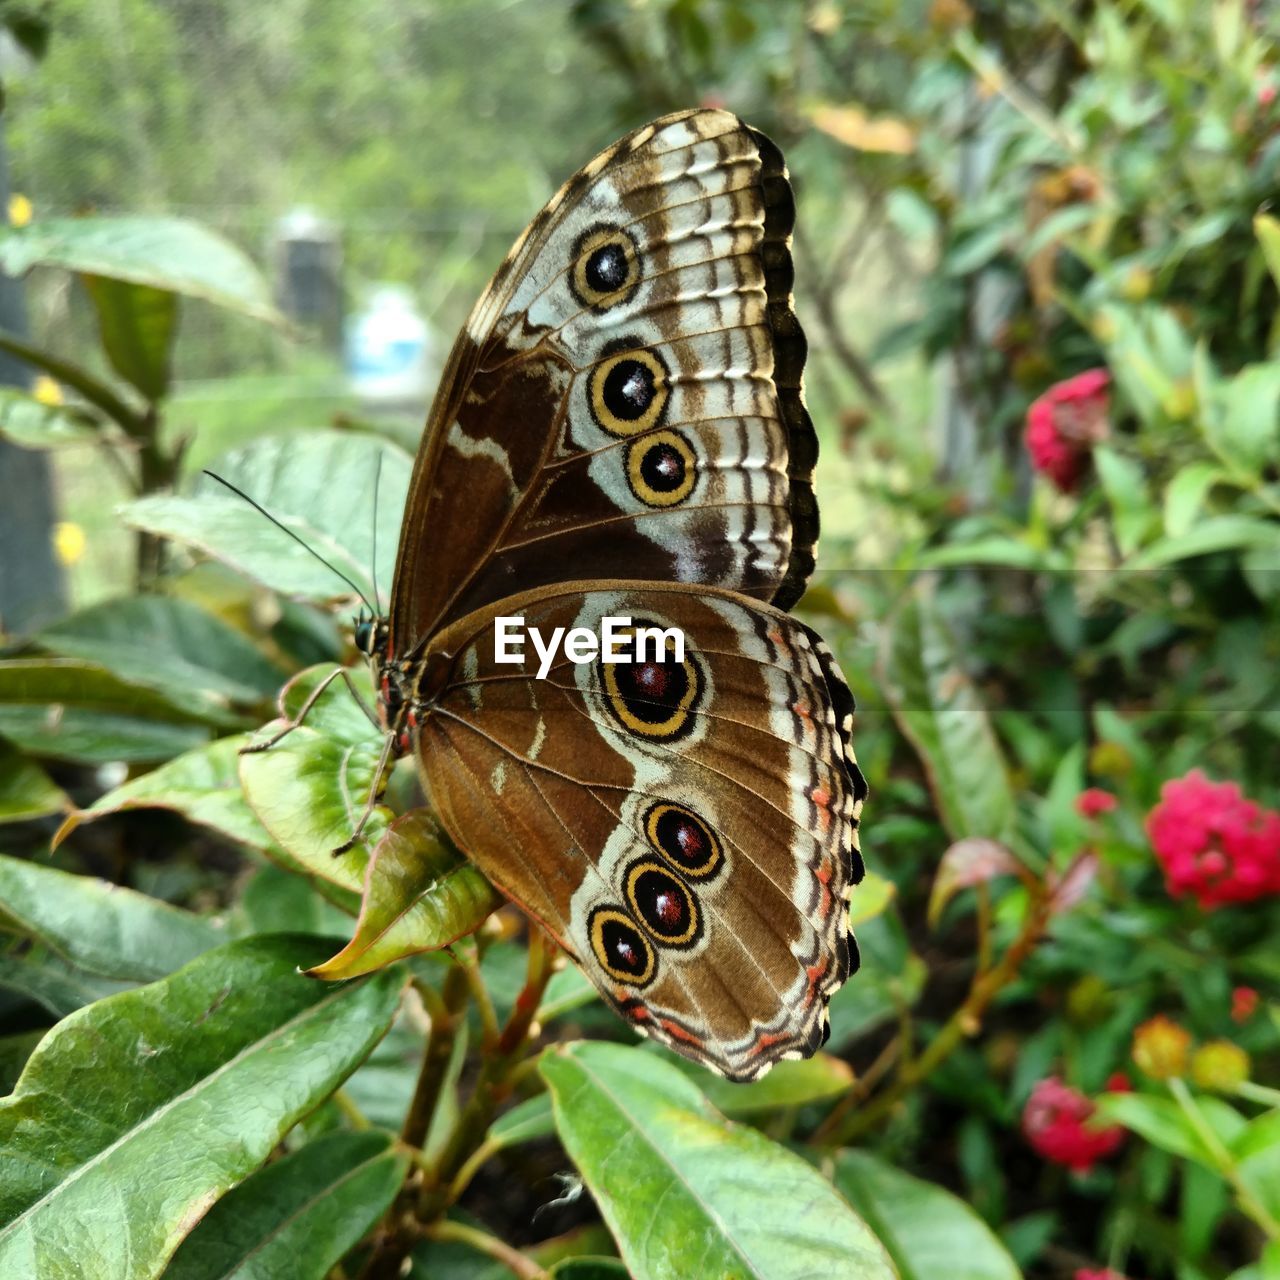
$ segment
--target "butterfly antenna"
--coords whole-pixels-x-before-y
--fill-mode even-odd
[[[377,580],[377,545],[378,523],[378,499],[383,456],[380,450],[377,457],[373,490],[372,562],[371,573],[377,616],[381,616],[382,612]]]
[[[221,484],[246,502],[315,558],[349,586],[360,598],[367,608],[373,611],[373,607],[363,592],[354,581],[307,543],[296,533],[246,493],[222,477],[206,468],[203,473]]]

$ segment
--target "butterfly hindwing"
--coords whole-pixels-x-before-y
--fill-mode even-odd
[[[811,571],[818,524],[811,483],[817,441],[800,395],[805,342],[792,310],[789,239],[795,214],[781,156],[769,141],[725,111],[696,111],[665,118],[633,133],[586,165],[533,221],[475,308],[450,357],[415,470],[390,613],[393,651],[408,654],[446,623],[515,591],[555,582],[609,578],[686,581],[724,587],[790,607]]]
[[[567,948],[614,1007],[642,1031],[736,1079],[753,1079],[781,1056],[808,1056],[824,1037],[827,1000],[851,969],[844,900],[861,873],[856,826],[864,788],[848,743],[849,696],[832,657],[806,627],[770,606],[731,593],[667,584],[610,582],[529,592],[461,621],[436,638],[423,668],[433,707],[418,735],[418,759],[430,799],[451,835],[499,887],[544,924]],[[519,666],[496,662],[494,620],[517,615],[546,638],[558,628],[588,628],[598,636],[606,616],[685,635],[684,661],[573,662],[561,654],[541,680],[532,646]]]

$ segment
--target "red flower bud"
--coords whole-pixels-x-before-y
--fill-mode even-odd
[[[1096,1161],[1115,1152],[1124,1140],[1125,1130],[1117,1126],[1099,1126],[1089,1123],[1096,1110],[1095,1104],[1078,1090],[1051,1076],[1035,1084],[1024,1110],[1022,1120],[1023,1132],[1031,1146],[1044,1158],[1081,1173],[1088,1172]]]

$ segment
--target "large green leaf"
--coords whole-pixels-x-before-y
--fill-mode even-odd
[[[1226,514],[1205,518],[1177,537],[1160,537],[1126,562],[1126,569],[1137,570],[1158,568],[1202,555],[1226,551],[1255,550],[1271,554],[1280,564],[1280,522],[1238,514]]]
[[[171,354],[178,318],[178,298],[172,291],[86,273],[82,279],[96,309],[103,347],[115,371],[152,403],[161,400],[169,389]]]
[[[8,387],[0,389],[0,437],[25,448],[42,449],[70,445],[81,446],[100,437],[98,425],[88,413],[76,407],[46,404],[24,391]]]
[[[1013,832],[1016,817],[1014,795],[1001,749],[982,700],[964,669],[958,649],[929,590],[921,584],[884,626],[880,663],[881,681],[897,722],[921,759],[943,822],[952,837],[983,836],[1008,842]]]
[[[373,494],[378,471],[377,533],[378,581],[384,589],[390,585],[411,465],[407,452],[373,436],[331,431],[268,438],[218,459],[211,469],[245,492],[355,584],[370,602],[375,600],[372,572],[375,517]],[[127,506],[124,517],[133,525],[187,544],[233,566],[266,585],[287,594],[323,601],[348,593],[341,578],[249,505],[207,476],[201,476],[192,496],[151,496]]]
[[[10,744],[0,740],[0,823],[23,821],[65,811],[71,807],[71,800],[36,763],[26,758]]]
[[[671,1055],[672,1065],[693,1079],[709,1102],[728,1117],[748,1116],[835,1098],[847,1091],[855,1083],[852,1068],[842,1060],[825,1053],[819,1053],[808,1059],[779,1061],[763,1078],[742,1085],[707,1073],[695,1064]]]
[[[133,809],[160,808],[172,810],[233,840],[262,851],[274,858],[288,858],[253,814],[242,793],[239,780],[239,749],[251,741],[250,735],[244,734],[221,738],[187,752],[102,795],[93,804],[71,816],[57,835],[57,842],[82,822]]]
[[[408,1166],[408,1153],[393,1147],[390,1134],[339,1132],[322,1137],[262,1169],[222,1198],[183,1242],[164,1273],[165,1280],[320,1280],[374,1226],[398,1191]]]
[[[310,972],[310,976],[337,981],[371,972],[404,956],[441,948],[474,931],[504,901],[477,869],[457,853],[428,811],[420,808],[393,821],[368,860],[362,906],[353,938],[341,952]]]
[[[223,724],[242,722],[230,713],[233,705],[263,703],[275,693],[287,677],[245,635],[192,602],[183,599],[153,595],[111,600],[77,613],[43,630],[36,639],[42,648],[60,656],[93,661],[129,683],[159,691],[176,707]]]
[[[691,1275],[771,1279],[836,1274],[849,1280],[889,1280],[895,1273],[880,1244],[834,1189],[806,1162],[753,1129],[736,1126],[714,1110],[686,1075],[647,1052],[599,1042],[557,1046],[544,1055],[539,1066],[550,1087],[558,1134],[592,1192],[634,1280],[684,1280]]]
[[[931,1280],[944,1275],[950,1280],[1021,1280],[1017,1265],[988,1225],[960,1199],[944,1189],[900,1171],[866,1152],[843,1151],[837,1156],[834,1181],[889,1252],[902,1280]]]
[[[322,1101],[360,1063],[388,1028],[398,1002],[399,980],[392,970],[340,988],[313,983],[296,972],[323,956],[329,944],[313,939],[279,935],[236,942],[209,952],[160,983],[112,997],[81,1010],[55,1027],[32,1056],[13,1095],[0,1103],[0,1157],[6,1172],[0,1191],[0,1275],[46,1280],[138,1280],[159,1275],[175,1248],[220,1196],[262,1164],[289,1128]]]
[[[31,754],[94,763],[113,761],[159,761],[188,750],[207,738],[209,730],[184,718],[170,701],[153,691],[129,684],[94,662],[61,658],[0,660],[0,733]]]
[[[262,319],[279,320],[265,279],[245,253],[210,229],[190,220],[169,216],[124,215],[44,220],[0,234],[0,268],[17,276],[35,266],[48,266],[147,286],[205,300],[225,308]]]
[[[246,799],[265,828],[291,858],[318,878],[361,894],[370,852],[384,835],[391,815],[387,809],[378,805],[366,826],[363,837],[354,847],[336,858],[333,851],[348,840],[364,811],[383,743],[382,736],[361,712],[344,681],[334,680],[311,708],[304,723],[267,750],[239,756],[240,775]],[[333,668],[320,665],[300,673],[282,692],[283,717],[295,717],[306,699]],[[350,673],[362,696],[372,696],[368,670]],[[284,724],[284,718],[265,727],[273,732]]]
[[[27,949],[20,955],[0,953],[0,988],[17,994],[41,1007],[56,1019],[64,1017],[87,1005],[131,987],[136,984],[85,973],[44,947],[37,946]]]
[[[0,928],[39,940],[81,970],[111,978],[147,982],[167,975],[206,950],[226,940],[225,930],[214,922],[110,882],[0,855]]]

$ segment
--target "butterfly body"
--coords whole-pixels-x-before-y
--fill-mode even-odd
[[[826,646],[787,612],[812,570],[818,523],[811,478],[817,442],[800,393],[805,341],[790,305],[792,196],[774,144],[724,111],[695,111],[664,118],[629,135],[573,177],[527,229],[474,309],[448,360],[411,481],[388,617],[361,631],[394,750],[414,753],[430,803],[451,836],[494,882],[561,942],[625,1019],[678,1051],[736,1079],[755,1078],[781,1056],[808,1056],[826,1036],[828,999],[855,963],[844,904],[861,871],[855,830],[865,789],[849,743],[853,701]],[[615,662],[558,657],[539,679],[537,661],[501,662],[494,625],[514,616],[544,633],[597,632],[612,618],[683,634],[685,654]]]

